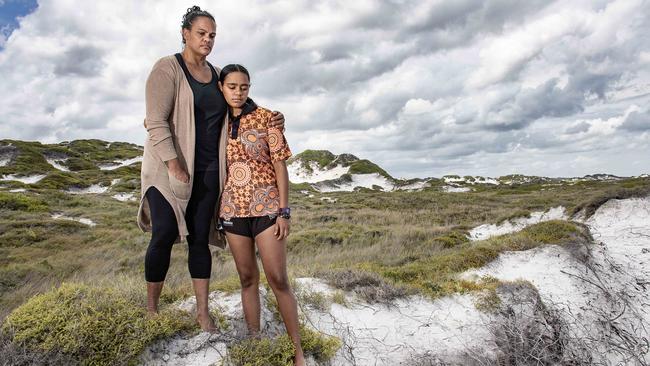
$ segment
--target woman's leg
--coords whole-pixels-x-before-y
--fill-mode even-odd
[[[208,243],[211,224],[219,192],[218,171],[209,171],[207,172],[195,172],[191,198],[185,216],[189,234],[187,238],[188,244],[188,268],[191,276],[197,303],[197,320],[203,330],[210,331],[217,330],[209,314],[208,301],[212,259]]]
[[[260,309],[259,286],[259,271],[256,260],[254,242],[252,238],[231,233],[226,233],[228,244],[234,259],[239,276],[241,285],[241,297],[244,316],[249,332],[253,335],[257,335],[260,329]]]
[[[287,332],[292,340],[296,349],[295,365],[304,365],[305,361],[300,342],[299,325],[296,300],[288,280],[286,260],[286,239],[278,240],[273,233],[275,226],[271,226],[259,234],[255,237],[258,247],[265,274],[270,286],[276,297],[280,313],[284,321]]]
[[[173,244],[178,236],[178,229],[176,217],[172,208],[161,193],[154,187],[150,187],[145,194],[147,200],[151,211],[152,235],[145,257],[145,278],[147,282],[147,310],[151,313],[156,313],[158,310],[158,302],[169,266],[171,253]]]

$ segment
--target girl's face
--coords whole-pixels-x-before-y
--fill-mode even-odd
[[[241,72],[231,72],[226,77],[223,83],[219,82],[219,86],[228,105],[233,108],[241,108],[247,100],[250,86],[249,79],[245,73]]]
[[[199,16],[193,20],[190,30],[182,28],[182,34],[185,41],[185,47],[190,49],[194,53],[206,56],[210,53],[213,47],[216,34],[216,23],[211,19],[204,16]]]

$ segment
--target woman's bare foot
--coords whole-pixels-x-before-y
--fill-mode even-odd
[[[196,318],[198,323],[203,331],[214,333],[218,330],[212,318],[209,314],[210,313],[199,313]]]

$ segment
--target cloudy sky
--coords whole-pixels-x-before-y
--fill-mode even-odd
[[[261,105],[284,112],[287,120],[287,137],[294,153],[307,149],[326,149],[338,154],[346,152],[374,161],[397,177],[419,177],[463,174],[496,176],[514,173],[550,176],[579,176],[600,172],[627,176],[650,172],[650,0],[584,1],[515,0],[271,1],[142,1],[0,0],[0,138],[54,142],[83,138],[144,143],[144,84],[152,65],[159,57],[181,51],[180,22],[184,10],[195,3],[212,12],[217,21],[217,40],[209,61],[218,66],[236,62],[246,65],[252,73],[252,97]]]

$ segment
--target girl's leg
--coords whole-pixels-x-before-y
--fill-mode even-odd
[[[197,320],[203,330],[208,331],[215,331],[216,327],[209,313],[208,303],[209,287],[212,259],[208,243],[211,224],[218,195],[218,172],[206,171],[208,172],[195,172],[192,194],[187,209],[185,217],[189,234],[187,238],[188,244],[188,268],[191,276],[197,303]]]
[[[257,243],[265,274],[270,286],[276,297],[280,313],[284,321],[287,332],[292,340],[296,349],[295,365],[305,365],[304,357],[300,342],[299,325],[296,300],[288,280],[286,261],[286,240],[278,240],[273,233],[275,226],[271,226],[256,236],[255,240]]]
[[[147,200],[151,211],[152,235],[145,257],[145,278],[147,282],[147,310],[151,313],[156,313],[158,310],[158,302],[169,266],[173,244],[178,236],[178,231],[177,222],[174,211],[164,197],[155,187],[150,187],[145,194]]]
[[[252,335],[256,335],[260,329],[260,309],[259,286],[259,270],[257,264],[253,239],[249,237],[230,233],[226,233],[228,244],[234,259],[239,276],[241,285],[241,296],[244,315],[248,330]]]

